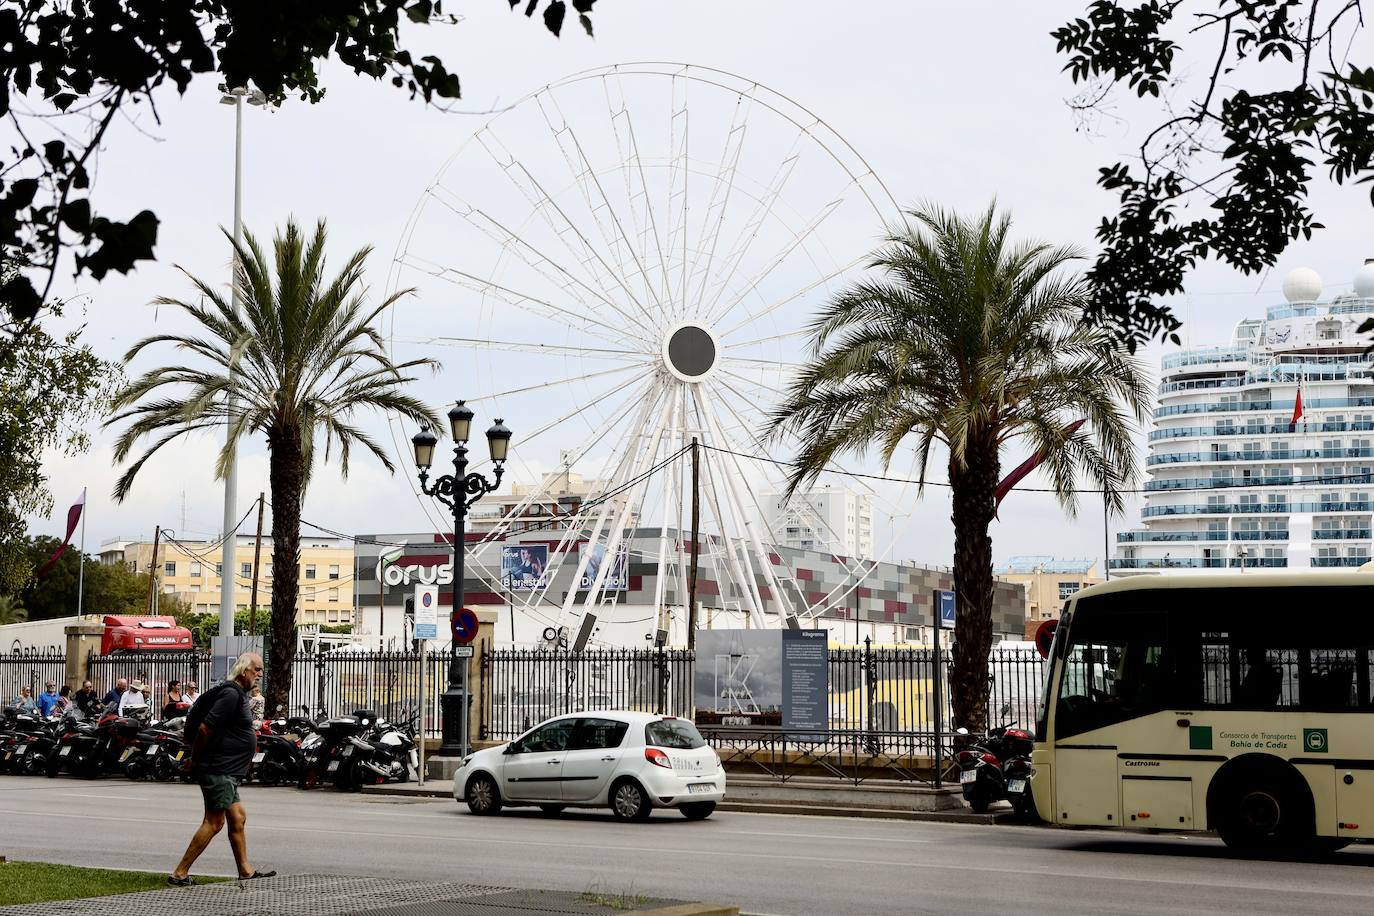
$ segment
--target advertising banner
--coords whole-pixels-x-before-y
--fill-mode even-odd
[[[548,583],[548,545],[509,545],[503,547],[501,580],[504,588],[513,591],[527,591],[545,588]]]
[[[699,630],[696,635],[696,660],[694,678],[694,701],[697,724],[737,726],[782,726],[783,687],[781,630]]]
[[[622,546],[616,553],[613,564],[607,574],[602,587],[602,591],[623,591],[628,589],[628,550]],[[593,544],[589,549],[589,558],[578,588],[582,590],[591,588],[595,582],[601,568],[606,561],[606,550],[604,544]]]

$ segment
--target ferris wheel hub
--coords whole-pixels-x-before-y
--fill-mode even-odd
[[[689,321],[674,324],[664,336],[662,346],[662,358],[667,369],[675,378],[688,383],[696,383],[706,380],[711,376],[719,362],[720,347],[718,338],[713,329],[707,325],[699,322]]]

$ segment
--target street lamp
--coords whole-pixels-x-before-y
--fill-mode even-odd
[[[237,521],[237,465],[235,448],[230,454],[226,470],[224,488],[222,568],[228,575],[221,577],[220,615],[219,636],[233,636],[236,602],[235,581],[237,533],[233,527]],[[237,258],[237,247],[241,242],[243,102],[260,107],[267,106],[268,100],[261,90],[242,87],[231,88],[220,84],[221,104],[235,106],[235,138],[233,228],[234,254],[233,261],[235,273],[231,283],[231,308],[238,315]],[[234,399],[231,390],[228,397],[227,437],[233,435]]]
[[[450,508],[454,520],[453,559],[454,594],[452,608],[455,613],[464,606],[465,564],[465,523],[469,508],[484,495],[495,490],[500,484],[512,434],[499,417],[486,433],[490,456],[494,464],[492,480],[477,472],[467,472],[468,458],[467,446],[474,414],[460,399],[448,413],[451,435],[454,443],[453,474],[440,476],[429,485],[429,470],[432,465],[437,439],[427,426],[411,438],[421,490],[426,495],[436,498]],[[439,755],[447,758],[466,754],[467,736],[464,732],[466,692],[460,683],[460,662],[455,641],[451,647],[446,689],[442,698],[442,742]]]

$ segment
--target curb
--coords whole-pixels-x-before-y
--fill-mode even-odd
[[[739,916],[739,907],[705,903],[688,903],[653,909],[635,911],[648,916],[655,914],[659,916]]]

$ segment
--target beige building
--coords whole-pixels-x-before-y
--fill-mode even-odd
[[[352,547],[337,537],[301,537],[298,601],[298,624],[336,625],[352,623],[355,571]],[[213,542],[161,539],[158,545],[155,572],[159,594],[174,594],[189,603],[197,613],[218,613],[222,586],[221,547]],[[152,540],[114,540],[101,545],[99,556],[103,564],[125,563],[134,573],[147,573],[154,560]],[[233,578],[235,605],[243,611],[249,608],[254,574],[254,536],[239,535],[236,550],[238,567]],[[265,536],[262,540],[257,607],[271,607],[273,579],[272,540]]]
[[[1058,618],[1065,602],[1073,594],[1083,588],[1104,581],[1100,575],[1096,561],[1089,559],[1060,559],[1050,556],[1021,556],[1010,558],[1006,565],[995,570],[999,579],[1024,586],[1025,591],[1027,635],[1032,633],[1042,620]]]

